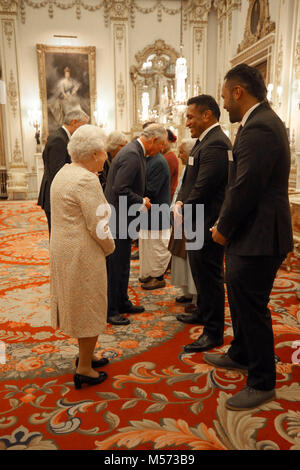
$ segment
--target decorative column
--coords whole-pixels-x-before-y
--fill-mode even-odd
[[[228,70],[232,68],[231,59],[236,53],[236,37],[235,39],[236,32],[236,28],[233,28],[233,24],[238,22],[238,11],[241,5],[241,0],[220,0],[214,3],[217,13],[218,31],[217,62],[216,66],[217,82],[216,99],[220,107],[221,113],[220,123],[224,131],[228,134],[231,139],[233,138],[234,130],[229,121],[229,117],[228,113],[224,111],[221,105],[222,101],[221,95],[224,78]]]
[[[221,1],[215,2],[218,20],[218,37],[217,60],[217,75],[218,79],[217,92],[217,100],[220,104],[221,96],[221,89],[225,75],[231,67],[230,59],[234,56],[236,52],[233,48],[233,36],[236,30],[232,27],[233,23],[238,21],[237,11],[241,5],[241,0],[219,0]]]
[[[129,92],[129,78],[128,43],[128,5],[126,0],[120,0],[111,4],[110,15],[113,51],[114,71],[114,83],[115,105],[115,129],[125,132],[129,132],[130,128],[130,118],[129,105],[130,101]]]
[[[190,92],[191,96],[206,92],[206,80],[207,72],[206,68],[207,62],[207,35],[208,13],[212,5],[212,0],[204,3],[196,0],[193,8],[190,13],[190,40],[191,46],[190,69]]]
[[[291,140],[291,165],[289,181],[289,189],[292,190],[300,191],[300,133],[299,129],[300,119],[300,28],[300,6],[298,1],[293,4],[289,5],[290,11],[287,20],[289,35],[291,43],[289,58],[290,60],[290,72],[287,78],[288,82],[288,93],[287,97],[288,101],[288,109],[286,121],[286,124],[289,129]],[[288,6],[279,4],[281,7]]]
[[[27,165],[24,160],[23,145],[22,124],[20,102],[19,76],[18,72],[17,29],[17,9],[18,2],[14,0],[0,0],[0,26],[1,36],[0,47],[2,62],[2,67],[3,79],[6,84],[6,103],[3,108],[4,119],[6,128],[6,140],[8,160],[8,185],[7,189],[10,197],[11,192],[10,190],[13,186],[19,192],[26,193],[28,188],[26,179],[27,175]]]

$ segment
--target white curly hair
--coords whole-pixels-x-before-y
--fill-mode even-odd
[[[105,145],[106,135],[102,129],[94,125],[87,124],[81,126],[73,133],[67,146],[68,152],[73,162],[79,162],[88,160],[94,152],[105,150]]]
[[[127,138],[126,137],[122,132],[118,131],[114,131],[109,134],[109,135],[106,142],[106,150],[109,152],[113,151],[117,149],[119,145],[124,144],[122,143],[127,142]]]
[[[195,144],[197,139],[193,138],[185,138],[181,141],[180,145],[186,153],[189,153],[191,151]]]

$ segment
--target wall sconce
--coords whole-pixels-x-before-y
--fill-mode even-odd
[[[98,103],[99,107],[94,111],[94,116],[96,123],[96,125],[102,128],[106,128],[107,124],[107,111],[105,107],[102,104]]]
[[[277,102],[279,107],[281,107],[282,101],[281,103],[281,98],[283,90],[283,88],[280,84],[278,87],[277,85]]]
[[[33,126],[35,130],[36,149],[37,153],[41,151],[40,133],[41,117],[41,113],[40,109],[36,108],[34,108],[28,110],[28,115],[29,125]]]

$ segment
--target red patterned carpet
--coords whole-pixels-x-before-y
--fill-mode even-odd
[[[253,411],[237,412],[225,410],[225,400],[243,387],[246,379],[242,373],[217,370],[205,364],[201,354],[182,354],[182,346],[198,337],[203,327],[184,325],[176,321],[175,315],[183,311],[183,307],[174,303],[179,291],[168,283],[166,288],[146,293],[140,287],[138,280],[138,261],[132,261],[130,292],[132,300],[145,306],[146,313],[130,317],[132,321],[130,325],[122,327],[108,326],[105,334],[99,337],[96,353],[110,358],[110,363],[105,369],[110,377],[102,385],[75,390],[73,384],[74,358],[77,353],[76,341],[51,328],[49,318],[49,284],[48,235],[45,216],[34,202],[0,202],[0,270],[1,276],[0,307],[0,449],[16,449],[65,450],[72,449],[95,450],[140,449],[199,450],[300,450],[300,304],[295,291],[300,287],[300,263],[293,257],[292,271],[280,270],[271,297],[270,307],[272,311],[276,348],[280,360],[277,364],[277,399]],[[226,351],[232,338],[232,332],[229,311],[226,307],[225,345],[217,350]]]

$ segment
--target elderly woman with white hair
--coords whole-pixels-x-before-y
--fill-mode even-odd
[[[64,165],[56,175],[51,185],[52,231],[50,245],[50,282],[52,327],[61,329],[66,335],[78,339],[80,357],[75,360],[77,368],[74,377],[75,388],[79,389],[85,383],[91,385],[99,384],[107,378],[107,373],[94,370],[108,363],[106,358],[98,359],[94,354],[98,335],[103,333],[106,327],[107,295],[106,257],[114,251],[114,241],[108,226],[110,213],[110,208],[105,198],[97,176],[98,171],[102,169],[107,156],[104,146],[103,133],[97,126],[83,125],[74,132],[68,144],[68,151],[73,163]]]
[[[188,257],[185,250],[185,240],[173,240],[172,246],[170,246],[170,251],[172,252],[171,265],[171,283],[176,286],[182,288],[182,295],[176,298],[176,302],[183,303],[187,303],[191,302],[191,304],[185,308],[185,313],[192,313],[196,308],[196,299],[197,293],[190,267]],[[186,169],[186,164],[190,153],[197,139],[185,138],[180,143],[178,156],[184,167],[181,173],[171,205],[171,211],[175,204],[179,190],[180,190]]]
[[[99,175],[99,179],[101,184],[104,192],[105,189],[108,173],[113,159],[117,154],[127,143],[127,138],[122,132],[118,131],[112,131],[108,136],[106,142],[107,159],[104,164],[102,172]]]

